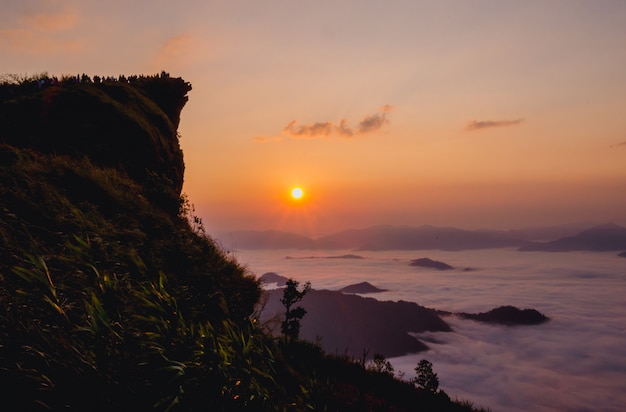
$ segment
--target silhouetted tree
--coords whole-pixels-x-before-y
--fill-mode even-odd
[[[292,306],[303,298],[305,294],[309,291],[311,287],[310,282],[306,282],[301,290],[298,288],[299,282],[290,278],[286,283],[281,302],[286,307],[285,318],[282,324],[281,329],[286,341],[297,340],[299,335],[300,327],[300,321],[306,313],[305,309],[299,306],[294,308]]]
[[[429,391],[435,393],[437,392],[439,384],[439,380],[437,374],[433,371],[432,367],[432,363],[425,359],[421,359],[415,369],[417,376],[414,380],[414,383],[421,388]]]

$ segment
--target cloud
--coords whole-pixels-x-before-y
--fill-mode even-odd
[[[287,124],[282,131],[293,138],[308,138],[312,139],[319,138],[326,138],[335,135],[348,138],[352,136],[369,134],[377,131],[386,125],[391,124],[386,115],[394,108],[389,105],[383,105],[376,113],[364,116],[358,123],[355,128],[351,127],[348,120],[344,118],[337,124],[331,121],[320,122],[316,122],[308,124],[299,124],[298,120],[293,120]]]
[[[626,141],[624,141],[610,146],[611,148],[615,147],[626,146]]]
[[[312,124],[306,125],[298,125],[298,121],[293,120],[282,130],[294,137],[322,137],[329,136],[333,131],[335,127],[332,122],[316,122]]]
[[[78,12],[73,9],[66,9],[61,11],[48,13],[25,14],[17,20],[17,26],[10,28],[0,29],[0,50],[6,50],[24,53],[50,54],[73,51],[80,49],[85,45],[84,41],[80,39],[67,39],[66,34],[75,27],[80,19]]]
[[[191,64],[204,55],[204,47],[198,38],[192,34],[185,33],[167,39],[157,50],[152,60],[151,65],[154,70],[178,70]]]
[[[379,111],[379,112],[372,115],[369,115],[360,121],[357,129],[359,134],[363,134],[368,133],[375,131],[379,129],[383,126],[390,123],[386,116],[393,108],[389,105],[384,105]]]
[[[478,121],[474,120],[469,122],[468,123],[465,128],[466,131],[473,131],[487,128],[502,127],[506,127],[518,125],[525,120],[522,118],[518,118],[520,119],[509,120],[493,121],[489,120],[483,121]]]

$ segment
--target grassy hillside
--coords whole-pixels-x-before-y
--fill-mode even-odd
[[[191,85],[165,73],[156,76],[137,76],[108,79],[83,77],[7,79],[0,85],[0,384],[3,389],[3,410],[224,410],[357,410],[472,410],[468,405],[452,402],[443,394],[420,390],[385,373],[372,371],[351,359],[327,356],[314,344],[298,341],[288,344],[264,334],[253,311],[261,293],[258,282],[240,264],[227,256],[204,234],[201,221],[192,215],[192,208],[181,193],[184,165],[176,129]]]

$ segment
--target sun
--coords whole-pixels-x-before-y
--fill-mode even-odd
[[[299,187],[296,187],[291,190],[291,197],[294,199],[300,199],[302,198],[304,194],[303,190]]]

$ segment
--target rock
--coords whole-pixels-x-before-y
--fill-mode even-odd
[[[443,262],[437,261],[427,258],[420,258],[411,261],[410,266],[415,266],[431,268],[439,270],[450,270],[455,268]]]

